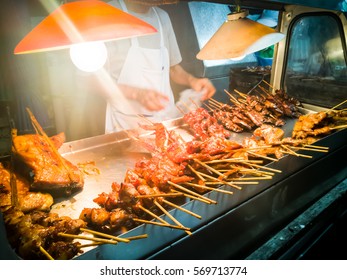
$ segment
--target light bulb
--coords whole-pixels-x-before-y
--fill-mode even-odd
[[[72,61],[76,67],[83,71],[88,72],[94,72],[102,68],[106,62],[107,56],[107,50],[105,44],[102,42],[86,42],[88,43],[83,43],[72,45],[70,48],[70,56]]]

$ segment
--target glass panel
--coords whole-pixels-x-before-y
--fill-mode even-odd
[[[304,16],[294,22],[289,34],[289,50],[284,81],[284,85],[288,93],[296,97],[303,102],[325,107],[331,107],[339,103],[347,98],[347,92],[345,89],[347,82],[346,60],[342,40],[344,38],[340,31],[340,22],[336,17],[325,14],[320,14],[316,15]]]

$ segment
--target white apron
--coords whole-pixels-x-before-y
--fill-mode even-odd
[[[160,19],[155,8],[152,8],[158,18],[160,37],[160,49],[141,48],[137,38],[131,38],[131,45],[126,58],[118,80],[118,84],[123,84],[145,89],[153,89],[167,96],[169,100],[165,109],[158,112],[148,111],[139,103],[132,100],[128,100],[127,104],[107,104],[106,113],[106,125],[105,132],[108,133],[121,130],[137,128],[141,118],[136,114],[143,115],[150,120],[155,122],[159,122],[167,119],[167,112],[171,111],[174,107],[174,96],[170,84],[170,79],[169,75],[170,67],[169,56],[168,51],[164,44],[163,34]],[[121,0],[120,3],[123,10],[128,13],[125,3]]]

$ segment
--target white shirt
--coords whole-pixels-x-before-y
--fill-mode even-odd
[[[108,59],[106,67],[114,80],[117,81],[128,51],[131,44],[129,39],[123,39],[121,40],[113,41],[106,43],[108,54]],[[156,6],[156,10],[162,24],[164,44],[169,51],[170,66],[176,65],[182,61],[182,57],[179,48],[169,15],[162,9]],[[137,37],[140,46],[147,48],[160,48],[160,36],[159,32],[154,34]],[[141,19],[154,27],[158,30],[159,29],[157,17],[152,9],[148,9],[150,10],[145,14],[128,11],[128,12],[136,17]],[[107,3],[119,9],[122,8],[117,0],[113,0]]]

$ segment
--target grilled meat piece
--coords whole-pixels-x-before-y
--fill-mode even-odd
[[[254,130],[253,135],[264,139],[266,144],[269,145],[276,144],[280,143],[284,136],[284,132],[282,129],[271,126],[272,125],[263,124],[262,126]]]
[[[28,181],[24,178],[18,174],[16,174],[15,177],[17,189],[18,204],[17,208],[25,213],[35,210],[49,211],[51,206],[54,203],[53,198],[49,193],[33,192],[29,192],[30,185]],[[11,194],[10,173],[9,169],[4,167],[4,165],[0,162],[0,207],[11,206]]]
[[[40,250],[40,246],[44,248],[54,259],[70,259],[80,252],[78,247],[79,243],[71,241],[59,236],[60,232],[75,234],[78,233],[80,228],[86,226],[85,222],[79,219],[72,219],[68,217],[59,217],[57,214],[47,213],[40,211],[36,211],[26,214],[19,210],[13,207],[12,207],[3,212],[4,220],[9,241],[11,245],[16,251],[21,258],[26,259],[46,259],[46,256],[43,255]]]
[[[31,190],[48,192],[55,195],[64,196],[69,195],[74,192],[82,190],[84,183],[83,173],[73,164],[59,154],[54,146],[54,142],[48,143],[44,137],[36,134],[29,134],[14,137],[13,142],[13,151],[16,162],[15,169],[29,179],[31,184]]]

